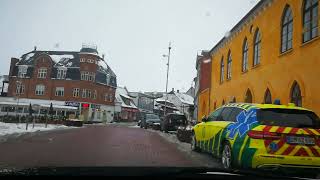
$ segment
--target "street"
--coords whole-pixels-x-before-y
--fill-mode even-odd
[[[110,124],[108,125],[88,125],[82,128],[78,128],[65,130],[60,130],[42,133],[11,139],[6,142],[0,144],[0,163],[1,168],[19,168],[40,167],[55,166],[59,167],[64,166],[105,166],[112,167],[116,166],[135,167],[155,166],[166,167],[173,167],[208,166],[213,167],[218,165],[211,156],[191,152],[189,144],[184,143],[177,145],[171,140],[166,139],[166,135],[160,135],[155,131],[129,127],[125,125]]]

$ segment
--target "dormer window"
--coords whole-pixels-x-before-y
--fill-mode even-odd
[[[106,81],[108,86],[110,83],[110,74],[107,74],[106,77]]]
[[[66,77],[67,69],[63,68],[59,68],[57,71],[57,79],[65,79]]]
[[[26,76],[28,67],[26,66],[19,66],[18,73],[18,77],[21,78],[25,78]]]
[[[40,68],[38,71],[38,78],[42,78],[45,79],[47,74],[47,69],[45,68]]]

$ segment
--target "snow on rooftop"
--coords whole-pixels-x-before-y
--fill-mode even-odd
[[[128,97],[128,93],[126,89],[121,87],[117,87],[115,95],[118,102],[121,102],[121,106],[124,107],[133,108],[137,108],[133,102],[132,103],[132,99],[129,95]],[[126,105],[121,97],[121,96],[126,98],[129,99],[130,99],[130,105]]]
[[[182,103],[192,105],[194,104],[194,98],[191,96],[185,93],[181,93],[175,92],[175,94],[179,99]]]
[[[66,54],[62,55],[49,55],[54,62],[59,63],[57,62],[62,62],[62,63],[71,59],[74,59],[74,55]]]

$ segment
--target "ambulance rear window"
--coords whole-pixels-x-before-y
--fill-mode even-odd
[[[310,111],[291,109],[276,109],[272,108],[274,109],[259,109],[257,112],[257,118],[260,124],[264,125],[277,126],[291,127],[300,128],[320,128],[320,122],[318,116],[314,113]]]

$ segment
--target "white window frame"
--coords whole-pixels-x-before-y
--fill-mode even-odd
[[[85,92],[88,90],[84,89],[82,91],[82,98],[86,98],[87,93]]]
[[[43,96],[45,93],[45,86],[43,84],[39,84],[37,85],[36,86],[35,91],[35,95],[39,96]]]
[[[85,58],[80,58],[80,62],[86,62]]]
[[[104,101],[108,101],[109,95],[107,92],[104,97]]]
[[[64,95],[64,87],[56,87],[55,94],[55,96],[59,96],[63,97]]]
[[[23,66],[19,66],[18,69],[18,77],[21,78],[25,78],[26,76],[28,67],[24,65]]]
[[[93,99],[97,99],[97,90],[94,90]]]
[[[80,88],[73,88],[73,97],[79,97],[80,95]]]
[[[63,68],[58,68],[57,71],[57,79],[65,79],[66,77],[67,69]]]
[[[38,78],[40,78],[45,79],[47,75],[47,68],[39,68],[38,71]]]
[[[24,94],[25,90],[25,85],[23,84],[18,84],[16,87],[16,95],[19,95]]]

